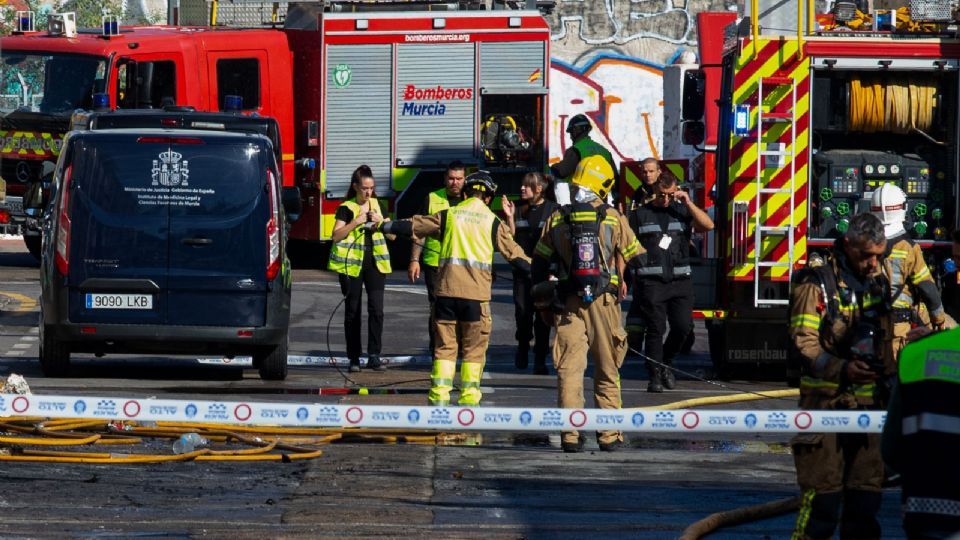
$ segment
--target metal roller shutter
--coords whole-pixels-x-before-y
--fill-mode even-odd
[[[540,90],[545,91],[546,71],[545,44],[541,41],[531,41],[529,42],[485,42],[480,44],[480,86],[487,91],[499,89],[526,89],[530,91]]]
[[[398,44],[397,77],[397,139],[396,146],[398,165],[443,165],[455,159],[475,161],[475,139],[477,130],[474,105],[476,101],[475,72],[475,46],[470,43],[448,44]]]
[[[390,44],[380,45],[331,45],[327,47],[326,73],[326,116],[325,120],[326,154],[325,160],[326,189],[336,197],[343,197],[348,189],[352,173],[361,163],[370,166],[377,180],[377,191],[380,196],[389,194],[392,169],[391,162],[391,94],[392,90],[391,69],[392,53]],[[349,82],[337,84],[334,78],[337,72],[349,71]]]

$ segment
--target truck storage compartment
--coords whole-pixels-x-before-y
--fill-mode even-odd
[[[956,211],[956,194],[952,188],[957,169],[957,117],[958,77],[956,69],[944,69],[932,61],[921,71],[912,63],[910,73],[895,69],[897,63],[874,59],[862,59],[858,68],[840,69],[826,60],[813,61],[814,69],[811,100],[813,128],[811,138],[812,157],[810,210],[809,214],[811,237],[826,240],[843,234],[852,216],[868,209],[873,192],[884,183],[893,183],[904,190],[908,198],[906,229],[914,239],[921,241],[945,241],[953,224],[949,218]]]

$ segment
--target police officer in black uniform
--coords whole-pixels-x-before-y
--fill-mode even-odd
[[[960,392],[960,352],[956,348],[960,341],[960,327],[908,344],[899,357],[899,384],[894,388],[882,436],[882,455],[887,464],[902,476],[903,525],[908,538],[938,539],[960,537],[960,470],[957,466],[956,452],[960,439]],[[907,339],[931,332],[925,326],[912,329]]]
[[[671,389],[675,387],[675,377],[669,367],[692,329],[693,289],[689,256],[689,245],[692,231],[705,232],[713,229],[714,224],[710,217],[692,201],[686,192],[678,189],[676,177],[664,170],[653,190],[653,198],[630,213],[630,223],[646,253],[641,267],[635,274],[634,295],[640,299],[640,308],[646,329],[645,350],[650,377],[647,392],[663,392],[664,388]],[[665,344],[663,339],[669,321],[670,332]]]

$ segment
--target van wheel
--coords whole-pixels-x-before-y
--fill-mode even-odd
[[[254,367],[255,365],[258,369],[261,380],[284,380],[288,372],[287,356],[288,352],[287,337],[285,336],[279,345],[270,350],[262,351],[255,353],[253,359]]]
[[[70,351],[68,346],[64,343],[54,338],[49,331],[44,331],[44,325],[40,324],[41,338],[39,358],[41,368],[45,376],[50,377],[63,377],[69,374],[70,360]]]
[[[42,237],[39,235],[23,235],[23,241],[29,253],[39,262],[41,258]]]

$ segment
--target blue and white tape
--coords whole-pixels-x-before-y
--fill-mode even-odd
[[[52,418],[101,418],[108,420],[198,422],[202,423],[288,426],[477,431],[511,431],[620,430],[628,432],[779,433],[880,433],[886,417],[885,411],[767,410],[701,410],[513,408],[495,407],[453,407],[323,404],[311,403],[183,400],[139,398],[0,394],[0,416],[36,416]]]

